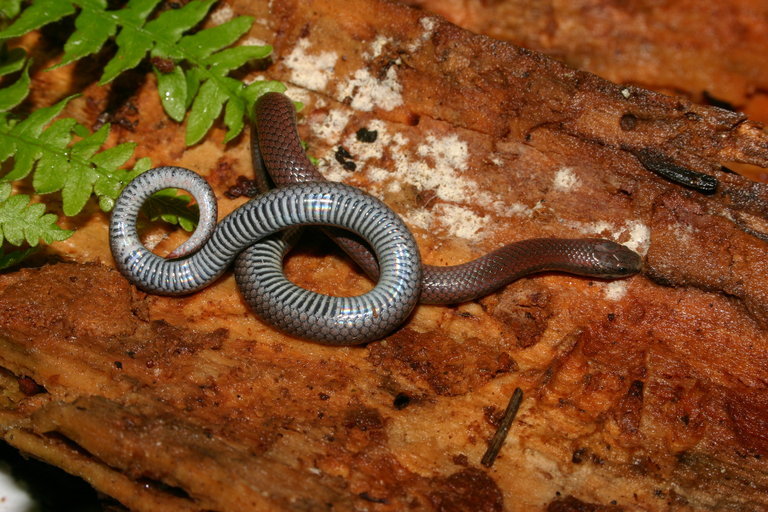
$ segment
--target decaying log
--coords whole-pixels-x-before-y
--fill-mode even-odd
[[[64,262],[0,275],[0,381],[4,390],[0,429],[7,443],[80,476],[133,510],[634,510],[766,509],[768,502],[768,284],[766,269],[768,187],[720,170],[731,161],[768,167],[768,134],[742,115],[633,87],[617,85],[523,49],[470,33],[426,12],[379,0],[316,0],[269,2],[235,1],[217,11],[219,21],[234,12],[258,18],[250,36],[275,45],[273,61],[243,78],[265,76],[287,82],[289,95],[304,103],[299,131],[327,177],[356,185],[386,200],[412,227],[428,264],[463,262],[509,241],[536,236],[605,236],[627,244],[645,256],[644,274],[614,283],[553,274],[524,279],[481,301],[451,307],[420,306],[405,326],[384,340],[355,348],[327,347],[287,337],[254,318],[238,294],[231,274],[199,294],[183,298],[150,297],[135,290],[110,266],[105,216],[91,210],[75,220],[76,236],[52,248]],[[224,146],[222,128],[196,147],[184,147],[183,129],[164,118],[150,77],[131,96],[116,138],[137,140],[154,162],[197,169],[217,189],[223,215],[245,201],[238,197],[251,174],[247,134]],[[308,288],[335,294],[358,294],[372,285],[320,235],[311,233],[286,264],[290,278]],[[511,394],[519,386],[526,397],[491,468],[480,463]],[[109,91],[92,86],[68,112],[91,124],[111,105]],[[651,171],[666,166],[708,175],[717,188],[709,192],[675,183]],[[152,225],[146,235],[158,253],[168,254],[184,234]],[[65,91],[53,85],[37,101]],[[34,80],[54,80],[41,72]]]
[[[631,83],[685,95],[704,102],[740,108],[752,106],[768,117],[768,71],[763,64],[762,55],[768,33],[768,5],[760,0],[736,0],[705,4],[691,0],[670,2],[638,1],[627,3],[595,0],[547,1],[500,0],[491,2],[479,0],[401,0],[402,3],[420,7],[445,16],[448,20],[469,30],[547,54],[576,68],[587,70],[616,83]]]

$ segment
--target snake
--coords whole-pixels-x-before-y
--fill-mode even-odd
[[[625,246],[609,240],[593,238],[533,238],[510,243],[469,262],[458,265],[440,266],[424,265],[420,303],[438,305],[458,304],[483,297],[526,275],[547,271],[555,271],[607,279],[630,276],[641,270],[641,257]],[[280,187],[303,183],[328,182],[307,156],[297,130],[295,108],[292,101],[283,93],[269,92],[260,97],[255,104],[254,125],[251,131],[251,148],[256,188],[263,192],[274,186]],[[379,273],[377,260],[366,244],[346,231],[325,229],[326,233],[375,282]]]
[[[306,155],[297,132],[295,106],[281,93],[266,93],[256,101],[251,144],[255,178],[262,192],[217,223],[217,202],[211,187],[198,173],[181,167],[163,166],[146,171],[127,184],[116,201],[110,221],[110,247],[118,270],[130,281],[146,292],[163,295],[185,295],[205,288],[218,279],[234,262],[234,274],[239,289],[256,316],[290,335],[331,345],[355,345],[383,338],[405,322],[417,304],[455,304],[481,298],[528,274],[555,271],[606,279],[626,277],[641,271],[641,256],[628,248],[611,240],[592,238],[537,238],[513,242],[464,264],[448,266],[423,265],[413,234],[398,215],[382,201],[355,187],[326,180]],[[299,237],[299,226],[320,226],[376,283],[371,291],[355,297],[335,297],[300,288],[285,277],[282,266],[284,257]],[[136,226],[142,204],[155,192],[168,188],[182,189],[192,194],[200,209],[200,222],[190,238],[164,258],[154,253],[141,242]]]

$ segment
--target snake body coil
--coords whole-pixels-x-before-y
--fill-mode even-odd
[[[237,281],[250,305],[258,314],[280,328],[294,335],[331,344],[359,343],[381,338],[404,321],[418,300],[421,280],[421,265],[418,249],[410,232],[395,213],[378,200],[352,187],[336,183],[304,184],[273,190],[237,209],[213,228],[211,222],[201,222],[193,236],[206,241],[192,254],[177,260],[164,259],[151,252],[140,242],[135,226],[140,207],[149,196],[159,190],[171,187],[185,188],[201,204],[212,199],[210,188],[203,179],[191,171],[176,167],[162,167],[145,172],[131,182],[119,197],[112,216],[110,231],[111,248],[119,270],[138,286],[148,292],[169,295],[185,294],[200,290],[218,278],[244,249],[276,232],[298,225],[332,225],[352,230],[368,241],[377,253],[382,270],[381,278],[372,291],[358,297],[331,297],[300,288],[286,279],[282,272],[270,272],[269,268],[281,268],[283,245],[280,241],[267,240],[237,261]],[[254,275],[265,269],[257,280]]]
[[[185,294],[200,290],[215,280],[235,261],[235,278],[248,303],[260,317],[290,334],[330,344],[356,344],[381,338],[403,322],[417,303],[450,304],[479,298],[527,274],[544,271],[559,271],[605,278],[628,276],[640,271],[640,256],[618,243],[600,239],[565,239],[543,238],[515,242],[462,265],[443,267],[422,267],[417,246],[409,230],[389,207],[356,188],[326,181],[306,157],[297,134],[293,105],[285,96],[270,92],[257,101],[255,136],[252,142],[256,179],[265,194],[248,202],[216,225],[216,200],[206,181],[191,171],[176,167],[162,167],[145,172],[129,184],[118,199],[110,223],[110,242],[117,267],[127,278],[148,292],[168,295]],[[378,283],[372,291],[357,297],[332,297],[305,290],[285,279],[281,264],[301,225],[316,225],[342,228],[349,231],[329,230],[335,241]],[[140,207],[151,194],[165,188],[180,188],[192,193],[200,207],[200,223],[190,239],[164,260],[141,244],[135,226]],[[274,238],[269,235],[286,230],[284,236]],[[270,178],[278,188],[268,190]]]

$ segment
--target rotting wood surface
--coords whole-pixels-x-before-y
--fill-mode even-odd
[[[417,6],[445,16],[448,20],[469,30],[545,53],[580,69],[584,69],[616,83],[631,83],[689,96],[700,101],[747,110],[768,119],[768,73],[762,55],[768,30],[768,4],[761,0],[731,0],[715,3],[702,3],[695,0],[614,2],[610,0],[576,0],[572,1],[508,0],[490,2],[479,0],[401,0],[401,3]]]
[[[112,269],[106,241],[106,217],[90,211],[76,219],[80,232],[57,248],[59,257],[73,261],[0,275],[0,363],[5,394],[0,420],[5,441],[82,477],[133,510],[506,510],[767,508],[768,471],[768,306],[765,254],[766,186],[720,171],[721,164],[737,160],[768,168],[768,135],[741,115],[630,87],[615,85],[525,50],[467,32],[423,12],[376,0],[297,2],[231,2],[233,12],[259,17],[251,36],[275,44],[274,63],[258,73],[287,82],[292,97],[305,103],[300,130],[327,177],[360,186],[385,200],[414,228],[426,262],[443,265],[465,261],[507,241],[536,236],[606,236],[628,244],[646,256],[644,275],[612,283],[554,274],[524,279],[479,302],[452,307],[421,306],[405,326],[385,340],[356,348],[326,347],[286,337],[253,318],[238,295],[231,274],[200,294],[180,299],[152,297],[136,292]],[[251,173],[246,135],[221,148],[222,130],[197,147],[185,149],[182,128],[164,120],[150,79],[136,89],[124,114],[133,131],[118,132],[118,138],[138,140],[156,164],[180,164],[201,172],[217,190],[224,214],[244,201],[223,194]],[[340,294],[361,293],[371,284],[319,235],[311,235],[286,265],[290,278],[315,290]],[[636,156],[648,150],[679,166],[717,178],[718,190],[708,195],[674,184],[648,171]],[[480,463],[510,395],[519,386],[526,396],[504,446],[490,469]],[[92,124],[110,104],[104,90],[90,86],[69,112]],[[147,234],[161,254],[175,247],[183,235],[156,225]],[[34,98],[42,102],[56,94],[56,84]],[[72,73],[64,67],[40,81]]]

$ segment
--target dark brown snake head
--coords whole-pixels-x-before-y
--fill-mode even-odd
[[[642,267],[642,259],[640,255],[621,244],[607,240],[599,240],[592,245],[593,256],[599,263],[597,266],[601,268],[600,277],[609,278],[617,278],[630,276],[641,271]]]

